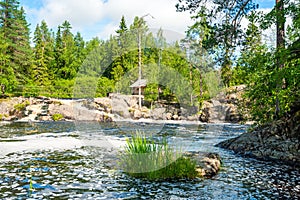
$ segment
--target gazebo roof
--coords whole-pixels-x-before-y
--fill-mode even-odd
[[[131,85],[130,86],[131,88],[146,87],[147,83],[147,80],[145,79],[139,79]]]

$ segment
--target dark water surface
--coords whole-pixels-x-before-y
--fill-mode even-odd
[[[43,137],[58,141],[62,140],[68,142],[65,138],[83,142],[82,146],[72,148],[63,143],[67,149],[51,149],[51,144],[45,148],[33,148],[24,152],[14,148],[8,155],[0,155],[0,199],[206,199],[300,199],[300,171],[287,166],[240,157],[214,146],[221,141],[238,135],[244,132],[248,127],[234,124],[170,124],[124,123],[112,124],[57,122],[47,122],[34,124],[18,123],[0,126],[0,151],[15,142],[19,142],[22,151],[22,142],[32,142],[33,147],[39,140],[31,140],[30,137]],[[132,178],[107,165],[109,148],[116,146],[114,141],[123,142],[137,127],[158,140],[165,136],[170,143],[187,151],[216,152],[220,154],[223,161],[222,171],[212,179],[203,180],[149,181]],[[102,144],[97,146],[96,143],[104,143],[109,147],[103,148]]]

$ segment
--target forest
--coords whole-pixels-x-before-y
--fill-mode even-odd
[[[213,97],[223,88],[243,84],[248,85],[244,97],[247,101],[247,105],[250,109],[253,119],[259,122],[264,122],[276,119],[288,111],[295,102],[299,102],[300,94],[300,14],[299,1],[277,0],[273,10],[266,14],[258,11],[258,5],[250,0],[213,1],[215,9],[205,9],[207,1],[201,0],[179,0],[174,8],[179,12],[190,12],[195,24],[187,28],[186,39],[179,41],[167,42],[162,29],[154,33],[149,31],[149,27],[143,17],[135,17],[133,24],[128,24],[124,16],[120,20],[119,28],[106,40],[96,37],[86,42],[79,32],[73,33],[71,24],[67,21],[62,22],[55,32],[43,21],[36,25],[35,30],[30,30],[25,13],[18,0],[0,0],[0,80],[2,97],[21,96],[29,97],[42,96],[61,98],[73,98],[75,93],[92,95],[96,97],[102,97],[111,92],[131,92],[129,87],[137,78],[137,67],[139,63],[139,42],[142,48],[141,57],[143,68],[143,75],[149,79],[153,79],[145,91],[145,99],[152,101],[158,100],[159,96],[170,97],[174,91],[183,90],[191,94],[189,98],[191,105],[201,105],[203,101]],[[262,40],[264,31],[271,28],[276,30],[273,37],[276,42],[276,46],[269,45]],[[180,74],[184,81],[178,81],[174,76],[167,78],[163,74],[167,74],[170,70]],[[247,27],[243,28],[240,23],[245,19],[249,22]],[[180,87],[172,88],[167,85],[171,82]],[[181,87],[185,80],[190,88]],[[163,94],[159,93],[158,87],[163,87]],[[164,71],[160,66],[167,66],[168,70]],[[286,20],[291,18],[291,23],[287,25]],[[29,38],[32,31],[34,38]]]

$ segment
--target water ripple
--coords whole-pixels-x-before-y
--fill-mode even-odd
[[[47,199],[51,198],[66,199],[206,199],[300,199],[300,171],[288,166],[239,157],[227,151],[212,146],[222,140],[242,133],[247,128],[243,126],[226,124],[218,125],[192,125],[169,125],[161,132],[168,137],[171,142],[176,140],[187,146],[188,150],[201,151],[211,151],[218,152],[223,160],[223,169],[214,179],[204,180],[200,179],[192,180],[160,181],[150,181],[132,178],[111,167],[109,163],[116,152],[107,150],[100,147],[90,146],[66,150],[39,150],[31,152],[13,152],[0,159],[0,199]],[[107,135],[120,138],[116,127],[110,124],[104,129],[98,130]],[[73,132],[72,125],[65,123],[65,125],[60,124],[62,132]],[[76,131],[88,130],[92,133],[97,133],[97,125],[93,127],[86,127]],[[46,124],[44,128],[39,129],[51,133],[50,125]],[[64,134],[57,134],[57,139],[67,136]],[[93,138],[96,134],[88,134],[84,136]],[[19,131],[25,127],[16,127]],[[158,133],[156,137],[162,137]],[[43,127],[43,123],[38,125]]]

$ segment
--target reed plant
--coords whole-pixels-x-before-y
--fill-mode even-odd
[[[157,179],[170,179],[187,178],[191,179],[196,177],[197,175],[195,162],[189,158],[183,157],[181,150],[177,150],[169,146],[166,139],[164,139],[160,142],[156,143],[152,137],[147,138],[143,133],[138,132],[131,137],[132,138],[126,140],[126,145],[124,151],[121,152],[120,157],[120,166],[123,171],[128,174],[134,177],[139,178],[144,178],[152,180]]]

